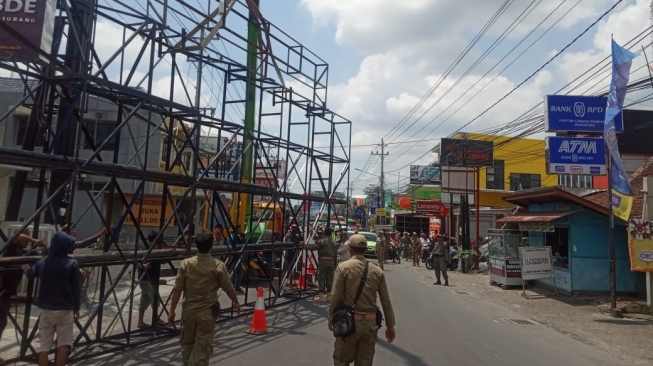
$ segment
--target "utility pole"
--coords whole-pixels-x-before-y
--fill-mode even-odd
[[[384,178],[384,162],[385,156],[389,155],[389,153],[385,153],[384,148],[385,145],[382,137],[381,150],[376,152],[371,152],[371,155],[376,155],[381,157],[381,163],[380,186],[380,190],[379,194],[380,196],[378,204],[378,207],[381,208],[381,203],[383,203],[383,209],[385,206],[385,201]],[[386,221],[384,216],[384,225]]]

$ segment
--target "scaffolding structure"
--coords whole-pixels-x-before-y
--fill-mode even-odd
[[[178,261],[193,254],[192,237],[199,232],[223,225],[226,232],[246,233],[235,237],[236,245],[216,247],[212,254],[225,260],[232,275],[244,267],[246,281],[251,264],[257,267],[268,289],[268,307],[312,295],[304,286],[288,286],[309,259],[297,242],[285,243],[276,236],[254,235],[263,218],[253,214],[253,198],[282,209],[284,219],[273,224],[272,232],[284,234],[292,223],[304,228],[305,240],[311,240],[322,211],[329,217],[346,201],[332,198],[349,182],[351,122],[327,109],[328,64],[265,18],[254,0],[59,0],[57,6],[51,52],[44,52],[5,22],[0,28],[39,53],[38,59],[18,55],[0,62],[0,67],[21,79],[24,93],[0,118],[0,124],[12,123],[21,110],[27,115],[21,146],[0,146],[0,164],[33,169],[14,172],[4,221],[18,221],[21,213],[28,212],[19,230],[9,234],[0,229],[2,254],[25,228],[36,238],[41,227],[93,222],[111,230],[96,253],[74,255],[89,272],[86,311],[77,324],[71,361],[76,361],[178,334],[176,328],[138,329],[132,320],[138,285],[137,266],[144,261],[165,265],[175,272]],[[35,361],[38,321],[34,316],[34,295],[39,281],[28,280],[24,298],[8,314],[17,337],[14,360]],[[29,255],[0,258],[0,272],[20,272],[18,265],[33,263],[38,257]],[[151,320],[167,317],[169,299],[156,286],[159,300]],[[308,208],[313,201],[322,203],[320,214],[312,223]],[[160,209],[148,213],[148,197],[159,197]],[[228,305],[222,311],[225,319],[236,316]],[[252,305],[254,300],[246,289],[244,303]],[[24,211],[28,197],[34,208]],[[231,205],[221,198],[231,194]],[[204,144],[208,138],[218,144]]]

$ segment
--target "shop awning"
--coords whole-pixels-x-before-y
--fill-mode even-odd
[[[528,213],[524,213],[519,215],[509,216],[497,219],[495,223],[516,223],[539,222],[551,222],[555,220],[577,212],[578,211],[567,211],[563,212],[546,212]]]

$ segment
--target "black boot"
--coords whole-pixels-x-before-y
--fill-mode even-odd
[[[449,286],[449,284],[448,279],[445,279],[445,283],[444,286]]]

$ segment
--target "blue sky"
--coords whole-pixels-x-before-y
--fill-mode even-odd
[[[393,134],[392,129],[439,79],[460,53],[505,1],[499,0],[473,0],[462,2],[435,0],[375,0],[289,0],[273,2],[262,0],[261,8],[266,17],[330,63],[330,91],[329,108],[352,120],[354,124],[352,167],[379,175],[379,159],[370,159],[371,143],[379,143],[383,136],[387,141],[404,143],[389,147],[390,155],[386,163],[387,180],[396,182],[396,174],[408,177],[408,162],[428,163],[435,158],[430,154],[418,159],[442,138],[469,122],[528,77],[615,4],[615,0],[582,0],[508,1],[508,6],[496,22],[434,92],[421,109]],[[514,93],[464,129],[469,132],[476,132],[507,123],[542,101],[543,95],[555,92],[609,54],[610,34],[619,42],[625,42],[649,26],[650,0],[627,0],[622,2],[554,61],[530,79]],[[468,74],[463,74],[521,13],[525,16],[501,44]],[[372,175],[354,172],[352,179],[357,193],[377,179]],[[572,93],[595,93],[607,88],[608,78],[589,88],[589,83]],[[550,27],[553,27],[509,68],[499,73],[512,59]],[[509,57],[492,70],[492,66],[531,31],[532,35]],[[451,113],[493,77],[494,81],[457,113]],[[477,81],[479,85],[456,104],[455,100]],[[651,43],[649,36],[639,45]],[[426,113],[426,108],[432,105],[433,109]],[[410,124],[414,125],[400,134]],[[424,117],[415,121],[424,112]]]

